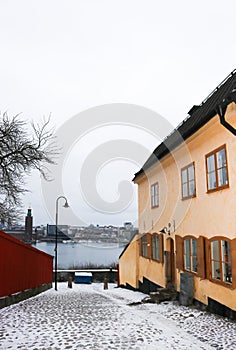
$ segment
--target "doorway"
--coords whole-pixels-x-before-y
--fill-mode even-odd
[[[167,244],[167,249],[165,252],[165,271],[166,283],[166,287],[175,287],[175,264],[174,245],[174,241],[172,238],[168,238],[166,242]]]

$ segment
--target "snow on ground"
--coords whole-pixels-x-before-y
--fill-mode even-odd
[[[234,336],[236,332],[236,323],[224,318],[191,308],[180,306],[175,302],[168,302],[157,304],[135,303],[141,301],[146,295],[139,292],[135,292],[115,287],[113,284],[109,284],[109,289],[104,291],[102,283],[94,283],[90,285],[73,284],[73,289],[68,289],[66,283],[58,283],[58,291],[51,289],[37,296],[6,308],[0,310],[0,349],[44,350],[69,349],[90,349],[95,350],[108,349],[115,350],[122,349],[149,350],[168,349],[174,350],[205,349],[224,349],[231,350],[236,349],[236,340]]]

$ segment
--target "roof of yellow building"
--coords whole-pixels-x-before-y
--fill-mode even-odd
[[[236,102],[236,69],[226,77],[206,98],[200,105],[194,105],[188,113],[188,117],[169,135],[166,138],[154,151],[148,159],[143,166],[135,175],[134,180],[159,160],[169,153],[197,131],[216,115],[218,111],[218,106],[226,106],[233,101]]]

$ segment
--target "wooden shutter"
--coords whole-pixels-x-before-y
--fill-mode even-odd
[[[164,247],[163,234],[159,234],[158,236],[159,240],[159,259],[161,263],[164,263]]]
[[[142,240],[141,236],[138,240],[139,252],[139,256],[142,256]]]
[[[184,267],[183,262],[183,238],[177,235],[175,236],[176,248],[176,268],[182,270],[183,270],[183,265]]]
[[[203,279],[206,277],[206,270],[205,253],[205,240],[203,236],[200,236],[197,240],[197,272],[199,277]]]
[[[211,271],[211,251],[210,253],[211,244],[209,240],[205,238],[205,269],[206,277],[207,279],[211,279],[212,272]]]
[[[231,240],[230,245],[231,243],[231,262],[232,266],[231,264],[232,272],[232,284],[233,288],[236,288],[236,239],[232,239],[234,240]]]
[[[151,259],[152,253],[152,235],[149,233],[147,233],[147,258]]]

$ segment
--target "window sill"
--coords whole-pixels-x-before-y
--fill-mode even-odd
[[[229,188],[229,184],[219,187],[207,190],[206,194],[207,193],[208,194],[219,191],[225,189]]]
[[[183,271],[191,274],[197,277],[198,275],[198,273],[190,270],[183,269]]]
[[[182,197],[182,201],[188,200],[194,198],[196,198],[196,194],[193,194],[195,195],[184,197]]]
[[[145,259],[150,260],[150,257],[149,256],[145,256],[141,255],[139,256]]]
[[[230,289],[234,289],[232,283],[228,283],[217,279],[212,278],[208,279],[213,283],[217,284],[223,287],[229,288]]]

